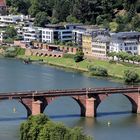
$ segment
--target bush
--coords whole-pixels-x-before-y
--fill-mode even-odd
[[[17,55],[13,52],[6,52],[2,55],[4,55],[4,57],[15,57]]]
[[[124,71],[124,82],[128,84],[132,84],[137,83],[140,81],[139,76],[135,71],[131,70],[128,70]]]
[[[24,55],[25,53],[25,49],[23,48],[18,48],[20,47],[16,48],[16,55]]]
[[[6,57],[16,57],[18,55],[24,55],[25,53],[25,49],[21,48],[14,46],[16,47],[10,47],[6,48],[6,49],[3,55]]]
[[[75,54],[74,58],[75,62],[78,62],[83,61],[84,53],[80,50]]]
[[[108,74],[107,69],[103,68],[98,66],[98,67],[93,66],[89,66],[88,69],[91,75],[94,76],[106,76],[104,77],[108,76]]]

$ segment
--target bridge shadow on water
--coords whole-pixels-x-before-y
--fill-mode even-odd
[[[23,121],[27,119],[27,117],[16,117],[14,118],[10,117],[6,118],[2,117],[4,118],[0,117],[0,122],[5,121]]]
[[[110,116],[123,115],[133,114],[132,113],[131,111],[120,111],[118,112],[101,112],[97,113],[97,117]],[[53,119],[64,118],[76,118],[81,117],[80,114],[69,114],[65,115],[48,115],[49,117]]]
[[[132,113],[131,111],[119,111],[117,112],[101,112],[97,113],[97,117],[110,116],[123,115],[133,114]]]
[[[49,117],[53,119],[64,118],[77,118],[81,116],[78,114],[68,114],[66,115],[49,115]]]

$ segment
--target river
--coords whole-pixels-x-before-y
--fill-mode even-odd
[[[45,109],[44,113],[46,114],[54,121],[62,122],[66,125],[70,127],[78,126],[82,127],[85,133],[94,137],[94,140],[139,140],[140,138],[140,115],[134,114],[131,113],[131,104],[125,96],[119,95],[112,95],[100,104],[97,111],[97,118],[88,118],[80,117],[80,109],[77,103],[72,99],[68,97],[62,97],[55,100]],[[68,71],[45,65],[35,64],[31,64],[27,65],[22,63],[22,61],[11,59],[6,59],[0,58],[0,92],[35,90],[61,89],[79,88],[92,87],[111,87],[122,86],[122,84],[105,79],[101,79],[88,77],[80,73]],[[3,101],[0,101],[0,140],[19,140],[19,126],[26,118],[27,113],[26,110],[22,104],[15,100],[7,100]],[[108,122],[111,124],[108,127]]]

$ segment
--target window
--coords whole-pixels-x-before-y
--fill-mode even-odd
[[[125,50],[128,50],[128,47],[125,47]]]

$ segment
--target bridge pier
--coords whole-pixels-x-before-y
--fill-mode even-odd
[[[39,100],[35,101],[32,101],[32,115],[38,115],[42,113],[41,110],[41,108],[42,102]]]
[[[94,98],[87,98],[86,101],[86,111],[85,116],[88,117],[96,117],[96,112],[95,103],[96,99]]]
[[[140,113],[140,95],[139,93],[138,98],[137,109],[137,113]]]

